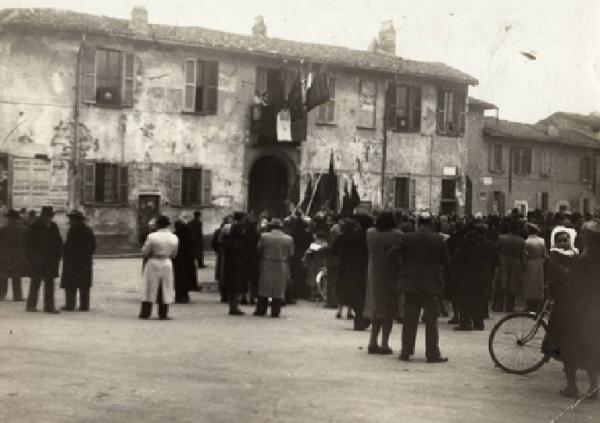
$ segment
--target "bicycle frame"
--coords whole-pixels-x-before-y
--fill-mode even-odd
[[[530,315],[535,316],[535,323],[531,329],[528,334],[526,334],[523,338],[518,340],[517,342],[519,345],[523,345],[530,341],[536,334],[541,324],[541,320],[545,320],[545,316],[550,314],[553,304],[553,300],[547,298],[544,303],[539,313],[530,312]]]

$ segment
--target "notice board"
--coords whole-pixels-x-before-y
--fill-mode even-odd
[[[65,210],[68,205],[68,174],[69,168],[68,161],[64,160],[50,160],[26,158],[12,158],[12,207],[16,209],[24,208],[29,209],[39,209],[43,206],[52,206],[57,210]]]

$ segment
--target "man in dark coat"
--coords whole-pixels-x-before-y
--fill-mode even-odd
[[[314,239],[311,233],[310,233],[306,224],[303,220],[301,215],[297,214],[293,220],[290,233],[294,242],[294,254],[291,260],[291,286],[286,291],[286,302],[289,303],[299,297],[304,297],[308,296],[308,292],[302,292],[305,285],[306,277],[306,272],[302,262],[304,254]]]
[[[36,311],[39,289],[42,279],[44,282],[44,311],[48,313],[59,313],[55,308],[54,293],[54,280],[58,275],[62,249],[62,239],[57,225],[52,220],[54,214],[52,206],[44,206],[39,217],[30,225],[26,239],[26,254],[29,266],[29,272],[31,279],[28,298],[27,301],[26,310],[32,312]]]
[[[20,216],[17,211],[11,209],[5,215],[8,220],[7,224],[0,229],[0,301],[5,300],[8,289],[8,279],[10,278],[12,282],[13,301],[23,301],[22,291],[21,278],[25,273],[26,260],[25,255],[25,228],[19,223]]]
[[[243,219],[245,214],[241,212],[235,212],[233,216],[233,223],[224,226],[221,232],[221,242],[223,250],[224,260],[224,277],[227,288],[227,296],[229,307],[229,315],[239,316],[245,314],[239,307],[239,298],[243,289],[244,275],[244,270],[246,262],[246,254]]]
[[[67,214],[70,226],[68,231],[63,249],[63,268],[60,287],[65,290],[65,305],[61,310],[70,311],[75,311],[76,304],[77,290],[79,290],[79,311],[89,311],[90,293],[90,289],[92,285],[92,256],[96,247],[95,237],[92,230],[85,223],[85,217],[81,211],[74,210]]]
[[[177,255],[173,260],[175,292],[175,303],[188,303],[190,299],[189,292],[197,289],[198,285],[197,274],[195,262],[197,256],[196,241],[190,230],[189,226],[180,220],[175,221],[175,234],[179,240]]]
[[[440,312],[440,303],[444,290],[443,275],[449,264],[450,260],[446,245],[442,236],[433,230],[430,215],[424,215],[419,218],[418,232],[404,234],[395,249],[401,256],[401,264],[399,272],[400,289],[404,294],[405,298],[404,307],[404,320],[402,336],[402,348],[399,359],[407,362],[414,353],[415,342],[420,313],[424,310],[423,317],[426,327],[426,360],[431,363],[446,362],[448,358],[441,355],[439,347],[439,336],[437,322]]]
[[[464,243],[456,258],[457,263],[460,267],[457,287],[458,301],[461,312],[459,326],[454,330],[484,330],[484,309],[482,305],[486,300],[488,289],[491,285],[499,263],[498,249],[492,242],[487,239],[487,224],[479,224],[466,231]]]
[[[193,219],[188,223],[188,226],[194,241],[195,245],[195,258],[198,268],[205,268],[204,258],[203,233],[203,227],[201,219],[201,211],[195,211]]]

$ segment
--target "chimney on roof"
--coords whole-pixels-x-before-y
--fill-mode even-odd
[[[267,27],[264,21],[264,17],[261,15],[257,15],[254,20],[254,24],[252,27],[252,35],[258,37],[266,37],[267,35]]]
[[[377,43],[377,51],[385,54],[396,55],[396,31],[393,24],[393,20],[384,20],[382,24],[381,28],[378,34]]]
[[[147,9],[143,6],[134,6],[131,12],[131,18],[129,23],[129,27],[134,33],[147,34],[149,30],[148,23],[148,13]]]
[[[547,135],[551,137],[558,137],[560,134],[558,127],[552,123],[549,123],[547,127]]]

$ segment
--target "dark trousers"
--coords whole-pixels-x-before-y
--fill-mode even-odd
[[[515,308],[516,297],[514,294],[510,294],[502,292],[498,292],[494,294],[493,311],[500,312],[504,311],[509,312],[513,312]]]
[[[473,325],[480,328],[483,324],[484,315],[483,314],[484,310],[482,304],[484,300],[483,295],[466,289],[459,297],[459,306],[461,311],[460,320],[460,325],[467,326]]]
[[[44,278],[36,277],[32,277],[30,282],[29,291],[26,307],[31,310],[36,309],[37,305],[40,285],[43,279],[44,283],[44,311],[49,312],[55,310],[54,291],[54,278],[48,277]]]
[[[90,298],[89,297],[90,291],[90,287],[75,287],[73,288],[65,288],[65,309],[71,311],[75,310],[76,306],[77,291],[79,290],[79,311],[88,311]]]
[[[160,319],[166,319],[168,315],[168,308],[169,308],[168,304],[165,304],[163,298],[162,283],[159,283],[156,300],[158,304],[158,315]],[[141,303],[141,308],[139,318],[146,319],[150,318],[152,310],[152,302],[145,302],[145,301]]]
[[[402,335],[402,355],[413,355],[415,346],[417,330],[421,309],[424,309],[423,319],[425,323],[426,337],[426,358],[433,359],[440,357],[439,342],[439,336],[437,322],[440,312],[440,298],[436,296],[405,292],[404,307],[404,317]]]
[[[268,305],[268,298],[259,296],[257,299],[256,309],[254,314],[258,316],[265,316],[267,311]],[[279,298],[272,298],[271,307],[271,317],[279,317],[280,315],[283,299]]]
[[[8,289],[8,278],[10,277],[12,284],[13,301],[22,301],[23,297],[22,293],[22,289],[21,276],[0,276],[0,301],[5,299],[7,295]]]

